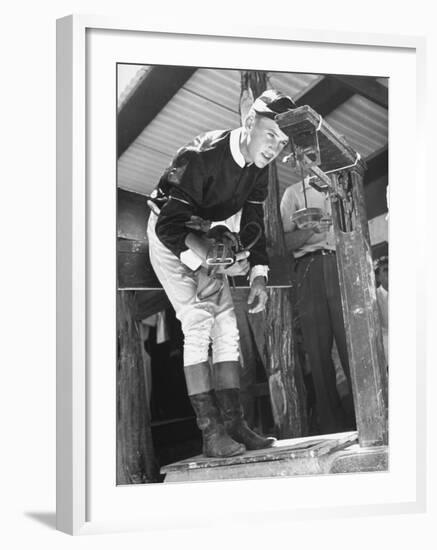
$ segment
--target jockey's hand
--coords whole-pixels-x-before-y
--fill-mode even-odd
[[[236,254],[236,259],[235,263],[224,269],[224,273],[229,276],[239,276],[246,275],[250,269],[250,265],[247,259],[250,254],[250,251],[244,251]]]
[[[250,305],[254,304],[255,298],[259,298],[258,299],[254,306],[250,310],[249,308],[249,313],[257,313],[265,310],[265,304],[266,306],[268,295],[267,297],[266,281],[263,276],[259,276],[254,278],[251,285],[247,302]]]

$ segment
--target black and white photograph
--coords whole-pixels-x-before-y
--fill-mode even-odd
[[[124,62],[116,65],[117,112],[113,119],[116,126],[117,265],[116,464],[116,485],[210,481],[379,472],[389,471],[389,355],[388,351],[389,221],[388,159],[389,79],[381,75],[314,74],[190,66],[146,65]]]
[[[436,369],[437,293],[434,281],[435,131],[437,120],[437,45],[433,4],[421,0],[404,10],[393,0],[291,2],[167,0],[160,2],[102,0],[43,2],[6,3],[2,33],[3,240],[2,299],[2,512],[1,547],[7,549],[121,548],[216,550],[283,548],[314,550],[431,548],[437,521]]]

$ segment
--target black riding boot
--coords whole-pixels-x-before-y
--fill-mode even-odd
[[[231,438],[226,431],[218,408],[214,392],[209,391],[204,393],[194,394],[189,396],[197,417],[197,422],[198,426],[202,432],[203,446],[203,455],[210,457],[229,457],[243,454],[246,451],[245,446],[238,443]]]
[[[184,367],[184,371],[189,397],[197,418],[197,422],[198,426],[202,432],[203,448],[203,455],[210,457],[227,457],[243,454],[246,448],[232,439],[226,432],[214,392],[211,377],[209,362],[196,363]]]
[[[216,390],[216,394],[224,422],[227,433],[236,441],[244,444],[247,450],[256,450],[270,447],[275,442],[275,438],[267,438],[259,435],[250,429],[244,417],[240,399],[240,392],[239,388],[230,388],[232,389]]]
[[[248,450],[255,450],[269,447],[275,442],[275,438],[266,438],[257,434],[250,429],[245,419],[240,399],[240,365],[239,361],[224,361],[213,364],[213,374],[215,391],[224,423],[227,432],[234,440],[244,444]]]

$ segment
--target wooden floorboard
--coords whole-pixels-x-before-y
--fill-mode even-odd
[[[173,472],[180,472],[207,469],[228,468],[233,466],[242,465],[246,466],[256,464],[296,459],[310,459],[322,456],[336,449],[357,441],[357,432],[344,432],[346,433],[332,434],[325,436],[318,436],[277,441],[271,448],[254,451],[248,451],[242,455],[234,457],[222,458],[211,458],[200,455],[165,466],[161,468],[161,473],[166,474]]]

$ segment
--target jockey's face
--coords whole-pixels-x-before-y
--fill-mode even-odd
[[[287,136],[279,127],[275,121],[267,117],[253,115],[249,115],[245,122],[244,126],[245,130],[242,144],[242,152],[246,162],[253,162],[258,168],[262,168],[273,161],[282,151],[289,141]]]

